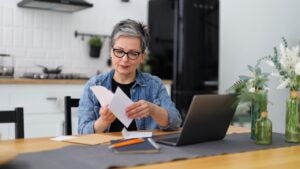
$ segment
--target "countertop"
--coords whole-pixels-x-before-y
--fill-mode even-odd
[[[63,79],[36,79],[18,78],[0,78],[0,85],[5,84],[84,84],[88,81],[86,80],[77,80],[71,79],[73,80]],[[163,83],[167,85],[171,85],[172,81],[173,80],[163,80]]]
[[[0,85],[3,84],[84,84],[88,81],[87,80],[83,80],[65,79],[37,79],[19,78],[0,78]]]

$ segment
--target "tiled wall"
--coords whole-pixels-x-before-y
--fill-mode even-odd
[[[94,4],[93,8],[83,10],[83,11],[72,13],[63,13],[50,11],[21,8],[17,7],[17,3],[22,0],[0,0],[0,53],[5,53],[10,54],[14,57],[15,63],[15,76],[21,76],[25,72],[32,72],[41,71],[41,68],[37,67],[36,64],[44,65],[50,67],[54,67],[62,65],[64,73],[83,73],[89,76],[95,74],[97,70],[104,71],[108,69],[106,62],[109,56],[109,49],[108,45],[109,39],[104,39],[104,44],[99,58],[93,58],[89,57],[87,41],[88,37],[83,40],[79,37],[75,38],[74,33],[75,30],[86,33],[90,33],[110,35],[113,25],[121,19],[130,18],[138,20],[147,23],[147,8],[148,0],[132,0],[128,3],[121,2],[121,0],[86,0]]]

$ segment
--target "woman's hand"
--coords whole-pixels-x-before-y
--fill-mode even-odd
[[[132,104],[126,108],[126,114],[129,118],[134,119],[138,119],[145,118],[149,116],[153,110],[155,105],[152,103],[148,102],[144,100],[139,100],[139,101]]]
[[[102,106],[100,110],[99,111],[100,117],[95,121],[94,126],[95,133],[99,133],[104,132],[107,127],[114,121],[115,121],[116,118],[113,113],[109,110],[107,104],[106,106]]]
[[[134,119],[138,119],[145,118],[149,116],[151,116],[157,123],[159,125],[163,127],[167,126],[168,124],[168,114],[166,110],[160,107],[159,106],[144,100],[140,100],[132,104],[126,108],[126,114],[129,118]]]
[[[105,124],[110,125],[116,118],[114,114],[110,111],[107,105],[106,106],[102,106],[99,112],[100,116],[99,119]]]

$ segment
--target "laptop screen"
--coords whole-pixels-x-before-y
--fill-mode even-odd
[[[183,145],[192,144],[209,141],[219,140],[224,138],[235,111],[236,106],[233,105],[236,100],[236,95],[194,95],[191,103],[185,120],[183,125],[182,130],[177,141],[176,140],[176,145]]]

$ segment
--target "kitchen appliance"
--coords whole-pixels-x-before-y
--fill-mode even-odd
[[[14,74],[14,60],[13,56],[12,56],[8,54],[0,54],[0,78],[13,78]]]
[[[66,80],[88,80],[89,78],[89,77],[83,74],[77,73],[58,73],[54,74],[34,72],[27,72],[23,74],[22,78],[37,79],[49,79]]]
[[[219,50],[219,0],[149,0],[149,28],[152,30],[151,35],[152,36],[149,47],[151,55],[157,55],[158,65],[170,65],[170,57],[171,59],[171,73],[166,74],[165,72],[169,72],[170,70],[164,70],[166,66],[153,66],[160,69],[156,71],[165,77],[169,77],[171,75],[173,82],[171,89],[171,97],[184,118],[188,109],[189,104],[195,94],[202,94],[217,93],[218,89],[218,64],[219,58],[218,54]],[[165,59],[166,63],[162,63]]]
[[[44,74],[58,74],[62,72],[62,66],[59,66],[55,68],[49,68],[45,66],[41,65],[36,64],[38,65],[37,66],[42,68]]]
[[[17,7],[30,8],[39,9],[55,11],[64,12],[74,12],[88,8],[93,7],[93,4],[87,2],[83,0],[23,0],[17,4],[19,6]]]
[[[86,80],[90,78],[86,76],[86,75],[78,73],[61,73],[62,71],[62,66],[58,66],[55,68],[45,67],[47,66],[37,64],[35,65],[43,69],[42,70],[41,72],[25,72],[22,77],[22,78],[37,79],[58,79],[63,80],[61,79],[74,80]]]

